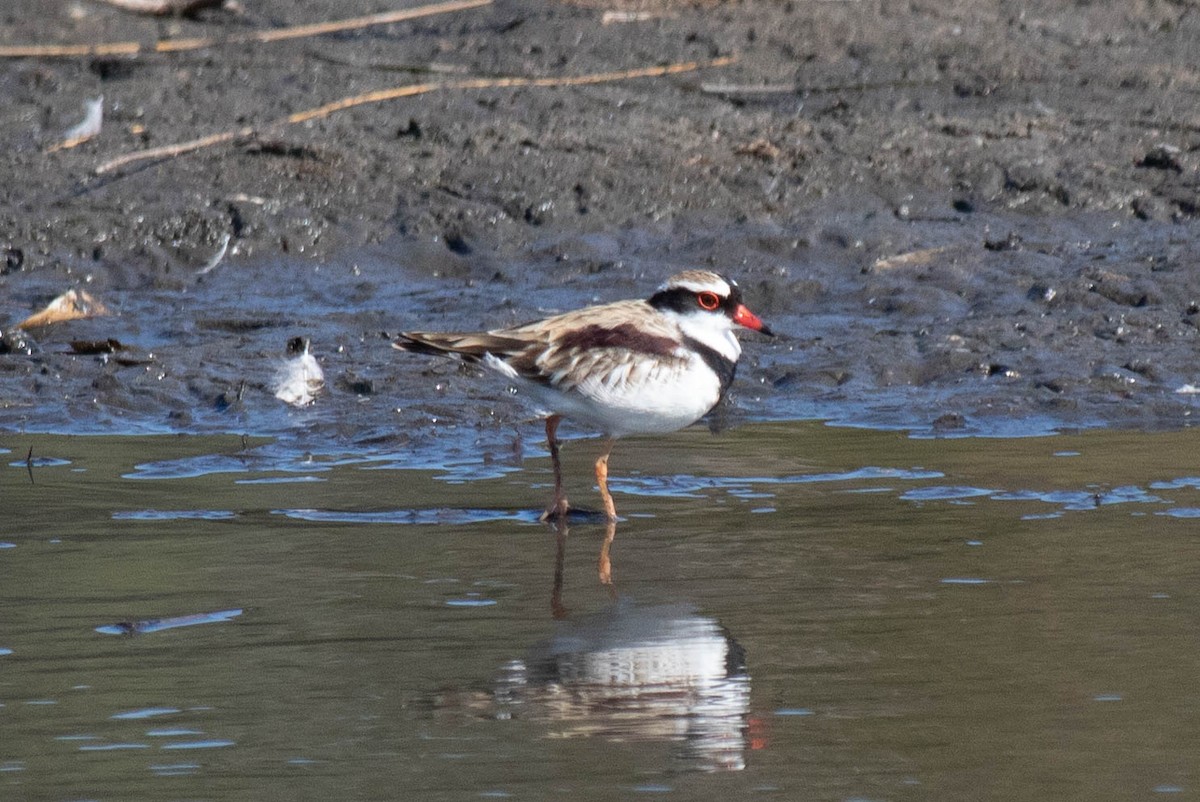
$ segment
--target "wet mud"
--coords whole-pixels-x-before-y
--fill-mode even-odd
[[[936,3],[899,9],[883,3],[540,3],[503,0],[482,8],[280,44],[226,45],[185,53],[0,60],[0,176],[0,427],[12,430],[249,432],[396,444],[453,434],[457,449],[506,452],[528,415],[501,384],[446,363],[393,352],[385,335],[402,329],[498,326],[595,301],[646,295],[671,271],[690,264],[716,268],[739,280],[751,305],[782,337],[749,343],[731,401],[714,418],[718,427],[739,418],[809,418],[948,434],[1021,434],[1096,425],[1166,428],[1188,425],[1195,403],[1200,237],[1196,222],[1200,129],[1195,107],[1200,16],[1188,3]],[[259,1],[183,19],[138,17],[100,4],[12,0],[0,13],[0,45],[226,36],[331,18],[327,3]],[[587,86],[444,89],[274,129],[267,122],[363,91],[470,76],[571,76],[733,56],[730,66]],[[306,337],[327,381],[311,406],[295,410],[275,397],[290,338]],[[116,314],[22,331],[14,326],[68,288],[87,288]],[[97,175],[96,167],[120,155],[245,126],[261,127],[258,135]],[[83,145],[50,152],[95,97],[104,96],[104,129]],[[337,17],[374,13],[379,4],[345,2]]]

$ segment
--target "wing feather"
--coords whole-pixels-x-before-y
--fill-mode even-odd
[[[597,382],[609,388],[623,387],[642,373],[660,368],[682,368],[689,360],[681,351],[681,334],[676,324],[665,318],[644,301],[630,300],[589,307],[515,327],[484,332],[403,332],[393,346],[402,350],[430,354],[455,355],[474,362],[484,361],[489,355],[523,379],[565,390],[576,388],[584,382]]]

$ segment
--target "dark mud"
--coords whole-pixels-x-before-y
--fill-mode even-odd
[[[0,428],[20,430],[295,432],[363,443],[427,440],[453,426],[461,449],[502,445],[527,415],[498,383],[391,350],[384,334],[404,328],[495,326],[598,300],[644,295],[677,266],[711,265],[741,280],[752,306],[784,337],[749,345],[733,401],[717,419],[813,417],[936,433],[1026,434],[1073,426],[1175,427],[1189,424],[1200,374],[1195,364],[1200,304],[1198,203],[1200,14],[1190,3],[933,3],[897,8],[874,2],[622,3],[648,18],[604,25],[605,6],[503,1],[480,9],[285,44],[217,47],[185,54],[0,61],[0,249]],[[380,11],[380,3],[246,2],[244,12],[208,11],[191,20],[151,20],[97,4],[11,0],[0,11],[0,44],[152,40],[177,36],[217,36]],[[362,91],[462,75],[575,75],[730,55],[738,62],[722,69],[591,86],[442,91],[377,105],[96,177],[96,165],[124,153],[270,120]],[[329,382],[313,406],[295,411],[274,398],[273,377],[291,336],[308,336]],[[18,333],[13,325],[73,285],[99,295],[117,315]],[[85,100],[104,95],[106,122],[100,136],[74,149],[45,153],[82,116]],[[125,348],[114,353],[72,354],[72,341],[114,339]],[[198,273],[229,236],[229,253],[212,271]]]

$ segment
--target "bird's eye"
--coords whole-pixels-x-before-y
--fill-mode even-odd
[[[711,311],[717,309],[720,305],[720,298],[716,293],[709,291],[698,293],[697,299],[698,303],[703,309]]]

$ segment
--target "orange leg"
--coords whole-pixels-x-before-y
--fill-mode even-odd
[[[602,584],[611,586],[613,584],[612,579],[612,569],[610,555],[610,548],[615,537],[616,527],[616,521],[610,520],[606,525],[605,539],[602,545],[598,562],[598,568],[599,580]]]
[[[614,502],[607,486],[608,466],[608,461],[614,442],[610,437],[607,441],[604,451],[595,462],[595,472],[603,502],[606,515],[609,521],[615,522],[617,518]]]
[[[569,505],[563,485],[562,474],[559,452],[559,442],[556,436],[557,428],[562,419],[561,415],[551,415],[546,420],[545,426],[547,442],[551,457],[554,476],[554,498],[551,504],[543,513],[540,518],[542,522],[565,518],[569,509]]]

